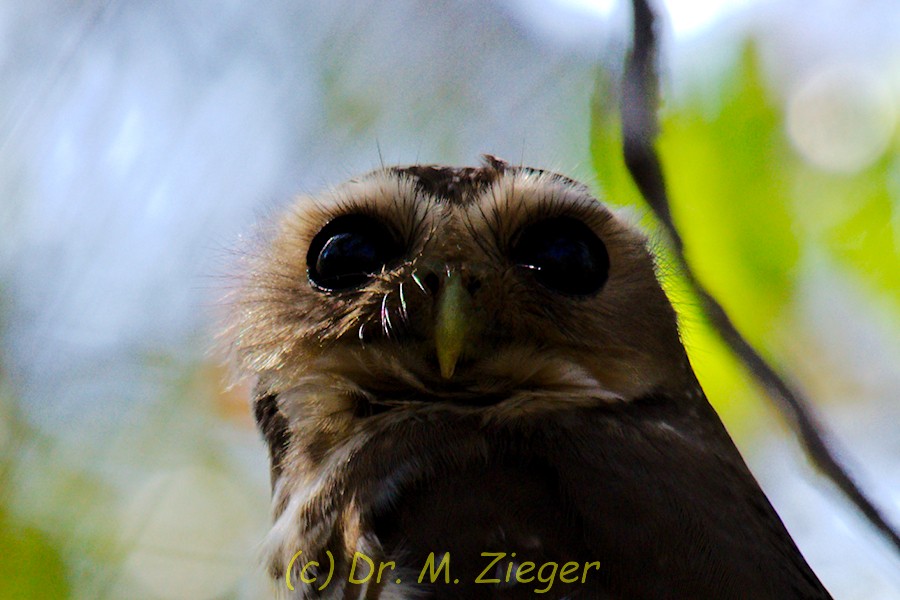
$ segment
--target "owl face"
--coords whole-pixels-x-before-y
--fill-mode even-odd
[[[475,168],[420,166],[387,168],[368,174],[315,197],[302,197],[276,226],[266,248],[254,258],[240,299],[233,333],[239,360],[274,392],[290,389],[311,376],[326,377],[369,400],[369,410],[382,410],[412,402],[448,402],[477,406],[540,393],[544,403],[556,393],[612,401],[627,401],[663,387],[684,387],[688,371],[673,311],[657,281],[646,240],[603,206],[583,185],[553,173],[510,165],[488,156],[484,166]]]

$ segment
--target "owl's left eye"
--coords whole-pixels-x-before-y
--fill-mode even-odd
[[[366,215],[353,214],[338,217],[327,224],[313,239],[307,254],[308,277],[316,287],[326,291],[338,291],[347,290],[361,286],[373,276],[381,272],[384,267],[401,255],[402,249],[388,228],[380,221]]]
[[[535,278],[542,286],[562,294],[580,296],[590,295],[599,291],[607,281],[610,263],[607,249],[602,241],[585,223],[570,217],[556,217],[534,223],[523,229],[513,244],[511,256],[516,264],[533,272]]]

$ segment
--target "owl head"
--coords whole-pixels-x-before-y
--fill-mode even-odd
[[[487,155],[482,167],[458,168],[420,165],[380,169],[316,196],[302,196],[272,229],[261,249],[252,256],[244,284],[233,305],[235,313],[230,333],[240,366],[257,375],[268,392],[276,393],[297,386],[312,377],[348,391],[363,411],[377,411],[410,402],[443,402],[478,405],[517,399],[522,407],[538,391],[543,402],[576,396],[614,401],[631,399],[668,387],[684,387],[690,371],[679,339],[675,314],[659,284],[645,238],[592,196],[587,187],[557,173],[511,165]]]

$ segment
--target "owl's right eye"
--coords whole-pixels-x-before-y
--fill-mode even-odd
[[[382,271],[384,267],[401,256],[403,249],[386,225],[374,218],[366,215],[353,214],[337,217],[326,225],[313,239],[307,254],[308,277],[314,286],[325,291],[342,291],[358,287]]]
[[[531,272],[536,280],[545,287],[559,293],[572,296],[587,296],[597,293],[607,281],[610,265],[608,252],[603,242],[587,225],[576,219],[563,216],[547,219],[527,226],[519,235],[512,248],[512,259],[521,267]]]

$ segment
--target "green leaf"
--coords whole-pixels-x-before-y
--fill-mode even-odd
[[[782,311],[792,297],[799,247],[792,218],[790,192],[784,167],[788,149],[782,133],[781,120],[762,83],[754,51],[748,46],[742,56],[734,78],[724,82],[719,92],[721,107],[711,116],[705,115],[698,100],[667,116],[662,125],[659,148],[672,200],[673,215],[685,241],[687,258],[698,277],[723,304],[741,331],[754,342],[764,342],[771,328],[777,325]]]
[[[851,271],[872,292],[888,299],[896,310],[900,310],[900,210],[900,180],[897,173],[900,168],[900,156],[895,149],[866,170],[852,175],[829,174],[801,164],[798,168],[795,185],[797,192],[796,210],[807,235],[839,264]]]
[[[3,549],[3,558],[0,562],[0,598],[15,600],[54,598],[67,598],[70,593],[65,567],[59,551],[44,534],[34,529],[14,527],[0,516],[0,545]]]
[[[781,326],[786,306],[790,303],[800,250],[794,227],[788,174],[783,170],[790,152],[782,133],[781,115],[761,81],[755,50],[748,44],[731,76],[720,82],[713,95],[717,102],[711,111],[709,99],[693,94],[685,105],[664,112],[657,146],[668,185],[673,217],[685,242],[687,259],[699,279],[724,306],[739,329],[756,345],[764,345],[773,330]],[[732,400],[749,398],[748,378],[704,320],[682,277],[675,272],[664,278],[663,284],[681,315],[683,335],[697,373],[718,410],[732,413],[740,408]],[[650,212],[627,172],[622,155],[617,90],[608,77],[601,76],[594,101],[591,150],[594,168],[607,203],[638,207],[646,213]]]

